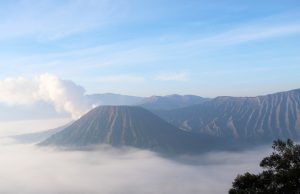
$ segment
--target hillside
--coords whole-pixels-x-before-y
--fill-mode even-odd
[[[192,95],[182,95],[172,94],[174,95],[160,96],[154,96],[146,98],[145,98],[140,102],[137,104],[147,109],[152,110],[169,110],[178,108],[187,107],[193,105],[201,104],[209,99],[198,96]]]
[[[300,89],[290,91],[255,97],[218,97],[198,105],[167,111],[161,111],[157,112],[161,117],[170,123],[185,131],[207,134],[213,136],[238,139],[248,139],[252,140],[282,138],[300,138]]]
[[[199,152],[205,150],[209,150],[215,146],[207,147],[212,138],[195,134],[191,134],[178,129],[171,125],[152,113],[141,107],[119,106],[101,106],[92,110],[68,127],[40,143],[40,145],[50,145],[74,148],[79,148],[101,144],[108,144],[114,146],[130,146],[139,148],[152,150],[165,153],[188,153]]]

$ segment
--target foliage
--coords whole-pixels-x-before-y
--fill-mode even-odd
[[[261,161],[260,165],[264,170],[260,173],[256,175],[248,172],[243,175],[238,175],[233,182],[232,187],[229,191],[229,194],[300,194],[300,145],[295,144],[292,140],[288,139],[286,142],[279,140],[274,141],[272,147],[274,151],[271,155],[265,158]]]

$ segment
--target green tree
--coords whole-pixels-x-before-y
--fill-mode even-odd
[[[300,194],[300,145],[294,143],[292,140],[288,139],[286,142],[279,140],[274,141],[272,147],[274,151],[271,155],[265,158],[261,161],[260,166],[264,169],[261,173],[257,174],[252,174],[248,172],[243,175],[238,175],[233,182],[232,187],[229,191],[229,194]]]

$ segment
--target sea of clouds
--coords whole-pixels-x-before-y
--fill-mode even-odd
[[[231,186],[231,184],[236,175],[247,171],[254,172],[260,171],[258,164],[263,157],[270,153],[270,147],[264,147],[256,148],[250,151],[238,152],[212,152],[195,156],[180,156],[172,159],[163,157],[153,152],[131,148],[116,149],[108,146],[102,146],[90,151],[73,151],[59,150],[52,148],[39,147],[34,144],[21,144],[10,138],[11,132],[5,137],[4,131],[0,140],[0,193],[11,194],[97,194],[158,194],[171,194],[204,193],[215,194],[226,193]],[[23,132],[16,130],[18,126],[14,126],[15,130],[14,136]],[[39,126],[41,121],[36,121]],[[55,121],[57,125],[61,123]],[[37,126],[36,131],[40,131]],[[0,126],[2,129],[6,126]]]

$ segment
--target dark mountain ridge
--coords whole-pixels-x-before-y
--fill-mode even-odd
[[[169,110],[178,108],[187,107],[193,105],[200,104],[204,102],[209,100],[208,98],[204,98],[199,96],[191,95],[182,95],[172,94],[174,95],[160,96],[154,96],[147,98],[144,99],[138,103],[137,104],[147,109],[152,110]]]
[[[281,92],[264,96],[250,97],[218,97],[194,106],[166,111],[156,111],[157,114],[170,123],[185,131],[206,134],[219,137],[238,139],[251,139],[256,140],[260,139],[289,138],[300,138],[300,89],[285,92]]]
[[[101,144],[108,144],[114,146],[129,146],[156,151],[164,153],[195,153],[216,148],[217,146],[206,147],[209,142],[216,141],[216,145],[222,143],[218,139],[197,134],[188,133],[181,130],[168,123],[144,108],[132,106],[101,106],[92,110],[71,125],[65,129],[53,135],[38,145],[51,145],[70,148],[81,148]]]
[[[170,110],[172,109],[185,107],[197,104],[199,104],[209,99],[198,96],[192,95],[178,95],[176,94],[164,96],[141,97],[125,95],[109,93],[106,93],[102,94],[95,94],[87,95],[87,100],[89,104],[102,105],[100,106],[109,105],[114,105],[112,106],[120,105],[141,106],[147,109],[156,110]]]

